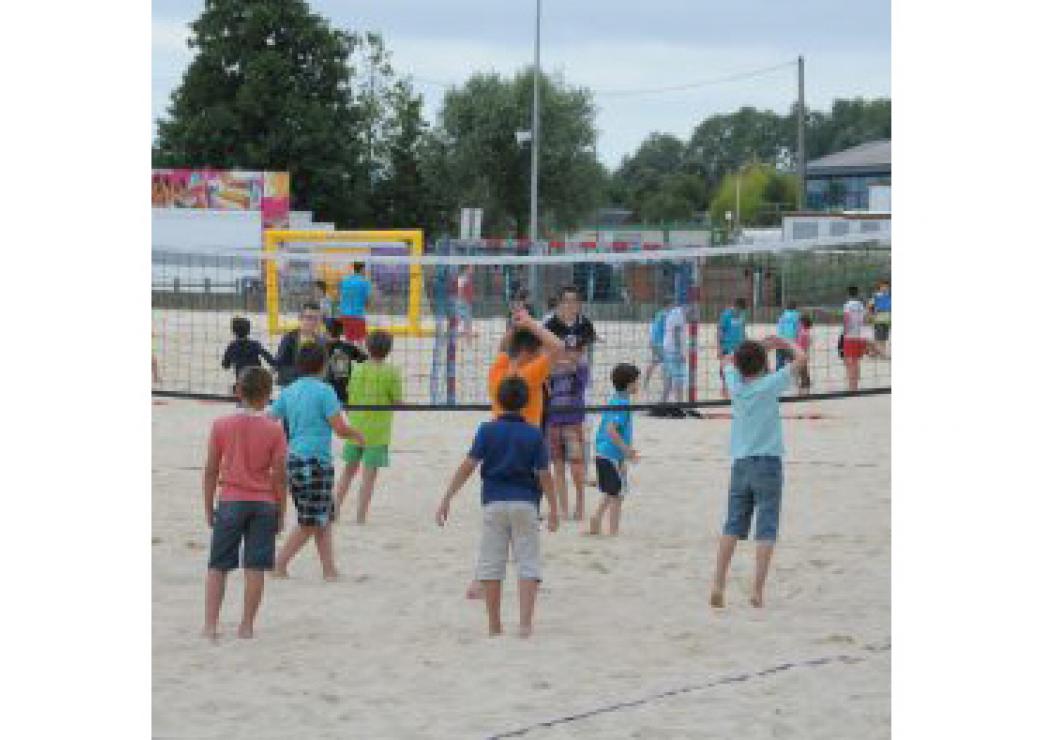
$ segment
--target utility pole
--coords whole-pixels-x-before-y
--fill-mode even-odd
[[[798,193],[797,206],[800,211],[805,208],[806,194],[806,167],[805,134],[804,128],[805,124],[804,72],[804,57],[800,55],[798,59],[798,91],[797,124],[798,172]]]
[[[540,36],[541,0],[536,0],[535,56],[534,61],[531,142],[530,222],[529,227],[529,238],[531,242],[531,253],[536,253],[538,236],[538,169],[540,128],[539,124],[540,114]],[[532,302],[536,303],[539,297],[538,265],[532,265],[530,292]]]

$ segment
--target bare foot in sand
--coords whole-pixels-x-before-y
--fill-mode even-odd
[[[287,570],[280,570],[276,569],[271,571],[270,576],[271,578],[280,579],[288,579],[289,577]]]
[[[760,594],[753,594],[750,598],[750,603],[752,607],[758,608],[762,608],[764,604],[763,596]]]
[[[322,576],[326,583],[334,583],[340,581],[340,575],[336,570]]]
[[[502,629],[500,625],[496,628],[493,627],[489,629],[489,637],[498,637],[502,635]]]
[[[712,590],[710,598],[710,606],[716,608],[724,608],[724,599],[723,592],[719,590]]]
[[[249,639],[253,638],[253,626],[251,625],[241,624],[238,629],[237,634],[239,638],[244,639]]]
[[[526,626],[522,625],[518,627],[517,636],[525,639],[531,637],[533,631],[531,626]]]
[[[482,584],[478,581],[472,581],[468,587],[465,595],[468,600],[483,600],[485,595],[484,588]]]
[[[212,642],[216,642],[218,637],[217,629],[215,626],[211,627],[207,626],[203,630],[201,634],[202,637],[211,641]]]
[[[599,521],[594,520],[590,520],[588,534],[593,535],[599,535],[601,530],[601,526]]]

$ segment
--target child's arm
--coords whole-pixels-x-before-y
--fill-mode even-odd
[[[547,469],[545,470],[539,470],[537,473],[541,489],[549,504],[548,530],[551,532],[557,531],[559,525],[557,496],[554,484],[551,475]]]
[[[621,450],[626,458],[638,463],[639,457],[638,452],[632,447],[626,444],[622,437],[618,432],[616,424],[612,422],[607,425],[607,433],[612,442]]]
[[[467,456],[459,466],[451,480],[447,490],[435,514],[435,521],[438,526],[444,526],[449,514],[451,500],[463,486],[477,468],[478,461],[471,457]]]
[[[207,458],[204,470],[204,505],[206,522],[209,527],[213,527],[215,495],[218,479],[221,453],[212,434],[208,447]]]
[[[532,332],[540,341],[543,348],[551,361],[555,361],[564,351],[564,344],[562,340],[538,322],[534,320],[524,308],[514,312],[514,324],[525,328]]]
[[[231,359],[230,355],[233,344],[229,344],[226,348],[221,362],[222,368],[226,370],[230,368],[231,364]]]
[[[768,350],[775,349],[790,351],[793,355],[793,359],[791,363],[792,369],[800,369],[807,363],[807,357],[805,353],[797,344],[785,339],[775,336],[771,336],[766,338],[763,342],[764,347]]]
[[[275,458],[272,465],[272,485],[277,504],[277,532],[282,532],[284,527],[284,522],[286,507],[286,472],[285,457],[283,453],[281,456]]]
[[[347,439],[352,441],[359,447],[364,447],[364,436],[355,428],[349,425],[344,419],[341,412],[338,411],[328,418],[328,422],[337,436],[342,439]]]
[[[263,345],[258,343],[258,348],[261,358],[265,360],[270,367],[276,367],[277,363],[275,358]]]

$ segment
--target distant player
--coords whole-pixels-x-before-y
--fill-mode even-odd
[[[797,337],[801,314],[797,309],[796,303],[789,302],[786,309],[779,316],[776,328],[777,335],[789,343],[794,343]],[[779,347],[776,351],[776,368],[781,369],[793,359],[793,354],[788,350]]]
[[[470,264],[463,267],[456,279],[456,313],[461,326],[461,334],[464,339],[471,339],[475,336],[473,329],[473,313],[475,297],[475,283],[474,266]]]
[[[339,310],[344,339],[350,342],[364,341],[367,332],[366,312],[370,309],[373,300],[374,291],[372,282],[365,276],[365,263],[356,261],[353,265],[353,273],[344,277],[340,284],[340,303]]]
[[[226,347],[221,364],[224,369],[233,369],[236,381],[247,367],[260,367],[262,358],[271,368],[278,367],[275,359],[261,343],[248,337],[252,328],[249,320],[243,317],[234,317],[231,322],[231,330],[234,338]],[[233,385],[231,393],[235,393]]]
[[[451,501],[479,465],[481,472],[482,531],[475,575],[486,605],[489,636],[502,634],[501,611],[502,587],[510,552],[516,565],[519,603],[519,636],[528,637],[532,633],[534,608],[539,585],[542,578],[538,512],[539,500],[544,493],[549,505],[548,530],[555,533],[559,524],[557,504],[549,472],[544,438],[539,430],[525,421],[520,412],[530,404],[529,385],[521,377],[511,376],[498,383],[494,400],[501,413],[495,420],[484,422],[479,427],[468,454],[455,473],[434,516],[438,526],[444,526],[449,516]]]
[[[276,560],[274,575],[287,578],[288,563],[313,536],[321,564],[324,578],[331,581],[338,577],[333,554],[331,524],[334,504],[333,492],[334,474],[331,452],[332,435],[352,440],[361,447],[365,442],[363,436],[344,421],[340,403],[330,385],[325,382],[326,358],[324,347],[311,342],[300,350],[297,357],[298,379],[282,391],[270,408],[271,415],[287,423],[289,430],[289,451],[286,463],[289,489],[297,512],[298,525],[289,536]]]
[[[349,400],[349,383],[355,364],[365,362],[369,357],[353,343],[347,342],[342,339],[342,327],[338,321],[332,321],[329,325],[329,335],[325,345],[328,357],[326,380],[333,388],[341,403],[346,406]]]
[[[846,370],[848,391],[856,391],[859,387],[861,359],[868,351],[867,309],[859,298],[859,290],[857,286],[848,286],[848,298],[843,308],[843,359]]]
[[[584,357],[584,346],[579,338],[568,346],[553,368],[548,383],[549,398],[546,425],[546,435],[553,472],[554,487],[557,494],[561,515],[566,520],[570,515],[567,487],[567,469],[569,468],[575,491],[574,520],[581,521],[584,517],[585,453],[584,424],[586,415],[583,410],[557,411],[553,409],[584,406],[589,377],[589,369]]]
[[[873,323],[875,344],[880,355],[887,358],[889,354],[888,344],[891,328],[891,295],[889,283],[885,281],[881,281],[869,304],[869,308]]]
[[[688,348],[687,310],[685,306],[677,303],[666,314],[664,327],[663,350],[663,360],[664,382],[662,397],[662,402],[667,404],[674,390],[675,402],[683,401],[684,391],[688,385]]]
[[[590,534],[600,534],[603,516],[609,512],[609,535],[617,535],[619,530],[622,500],[627,492],[627,465],[638,461],[639,455],[633,445],[633,422],[631,410],[627,408],[638,391],[639,368],[627,363],[621,363],[611,371],[611,381],[616,391],[607,404],[613,409],[603,413],[596,437],[596,461],[597,483],[603,495],[600,503],[590,521]]]
[[[731,429],[730,450],[732,461],[726,518],[718,548],[716,573],[710,599],[711,607],[723,608],[727,574],[737,541],[748,537],[753,515],[755,522],[756,562],[751,604],[762,608],[764,586],[779,527],[783,475],[782,464],[783,448],[779,404],[779,398],[790,383],[792,376],[805,362],[805,356],[797,346],[774,336],[763,342],[743,341],[733,354],[723,357],[725,381],[732,399],[733,418]],[[770,349],[786,349],[793,353],[793,362],[772,373],[767,372],[767,354]]]
[[[327,283],[323,280],[315,280],[312,284],[312,293],[311,300],[318,304],[321,316],[321,324],[328,332],[334,320],[334,303],[328,295],[328,290]]]
[[[337,511],[341,511],[351,483],[359,468],[362,472],[356,519],[358,524],[366,523],[378,471],[389,466],[389,449],[393,416],[393,410],[352,410],[348,409],[350,423],[363,435],[365,441],[363,445],[347,439],[343,448],[343,458],[346,465],[336,489]],[[349,385],[351,401],[356,405],[393,405],[401,403],[403,396],[401,375],[399,369],[385,362],[393,346],[392,336],[387,331],[375,330],[368,337],[365,343],[370,359],[354,371]]]
[[[204,479],[204,512],[212,534],[206,583],[204,637],[217,638],[219,615],[224,595],[228,572],[242,565],[245,569],[245,593],[242,619],[238,628],[238,637],[251,639],[264,588],[264,572],[273,568],[275,557],[275,537],[284,524],[286,442],[281,426],[263,413],[271,394],[273,383],[269,372],[256,366],[244,368],[237,385],[237,393],[242,405],[237,413],[221,417],[214,422],[210,433]],[[219,484],[219,503],[214,503]]]
[[[655,369],[664,362],[664,348],[665,324],[669,309],[663,308],[655,313],[650,326],[649,344],[651,359],[644,373],[644,390],[648,389],[651,378]]]
[[[736,298],[732,306],[726,308],[720,315],[717,330],[718,354],[720,361],[727,355],[731,355],[746,338],[746,301],[742,298]],[[723,377],[723,397],[729,397]],[[720,364],[720,376],[724,375]]]
[[[808,316],[804,314],[800,316],[798,330],[795,343],[805,356],[806,360],[801,365],[796,372],[799,392],[799,395],[807,395],[811,386],[811,380],[809,372],[812,321]]]

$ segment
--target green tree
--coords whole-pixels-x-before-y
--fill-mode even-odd
[[[529,220],[530,149],[516,142],[516,132],[530,129],[533,70],[526,70],[507,80],[497,74],[476,74],[463,85],[446,92],[433,145],[425,151],[438,153],[442,158],[434,168],[440,168],[451,190],[439,194],[453,212],[468,206],[484,208],[484,232],[488,234],[527,235]],[[544,234],[564,231],[577,225],[598,205],[603,182],[602,171],[594,157],[594,108],[589,90],[570,88],[561,80],[541,75],[541,124],[539,174],[540,231]]]
[[[751,107],[744,107],[734,113],[713,116],[698,124],[687,145],[685,156],[693,168],[703,176],[710,190],[714,190],[728,173],[752,161],[766,162],[774,164],[786,159],[794,147],[790,129],[783,117],[771,111],[761,111]]]
[[[869,100],[858,98],[834,100],[829,114],[807,113],[806,130],[806,146],[808,159],[813,159],[874,140],[891,138],[891,100],[884,98]],[[792,110],[791,125],[793,131],[794,115]]]
[[[717,223],[725,223],[725,212],[733,212],[735,227],[738,212],[741,226],[764,226],[779,225],[779,216],[782,211],[792,209],[796,206],[798,185],[797,175],[780,172],[771,166],[756,163],[726,176],[711,203],[712,218]],[[739,189],[739,210],[736,204]]]
[[[612,197],[619,203],[633,210],[636,219],[645,222],[687,220],[707,207],[707,186],[686,157],[683,143],[676,136],[654,132],[645,139],[634,155],[625,157],[613,177]]]
[[[192,33],[188,43],[197,52],[173,96],[167,117],[159,120],[155,164],[174,166],[289,170],[292,176],[292,206],[313,210],[319,219],[351,224],[363,216],[365,179],[358,130],[363,118],[352,95],[353,71],[349,63],[358,39],[353,34],[331,28],[326,20],[312,12],[304,0],[209,0],[199,18],[191,24]]]

